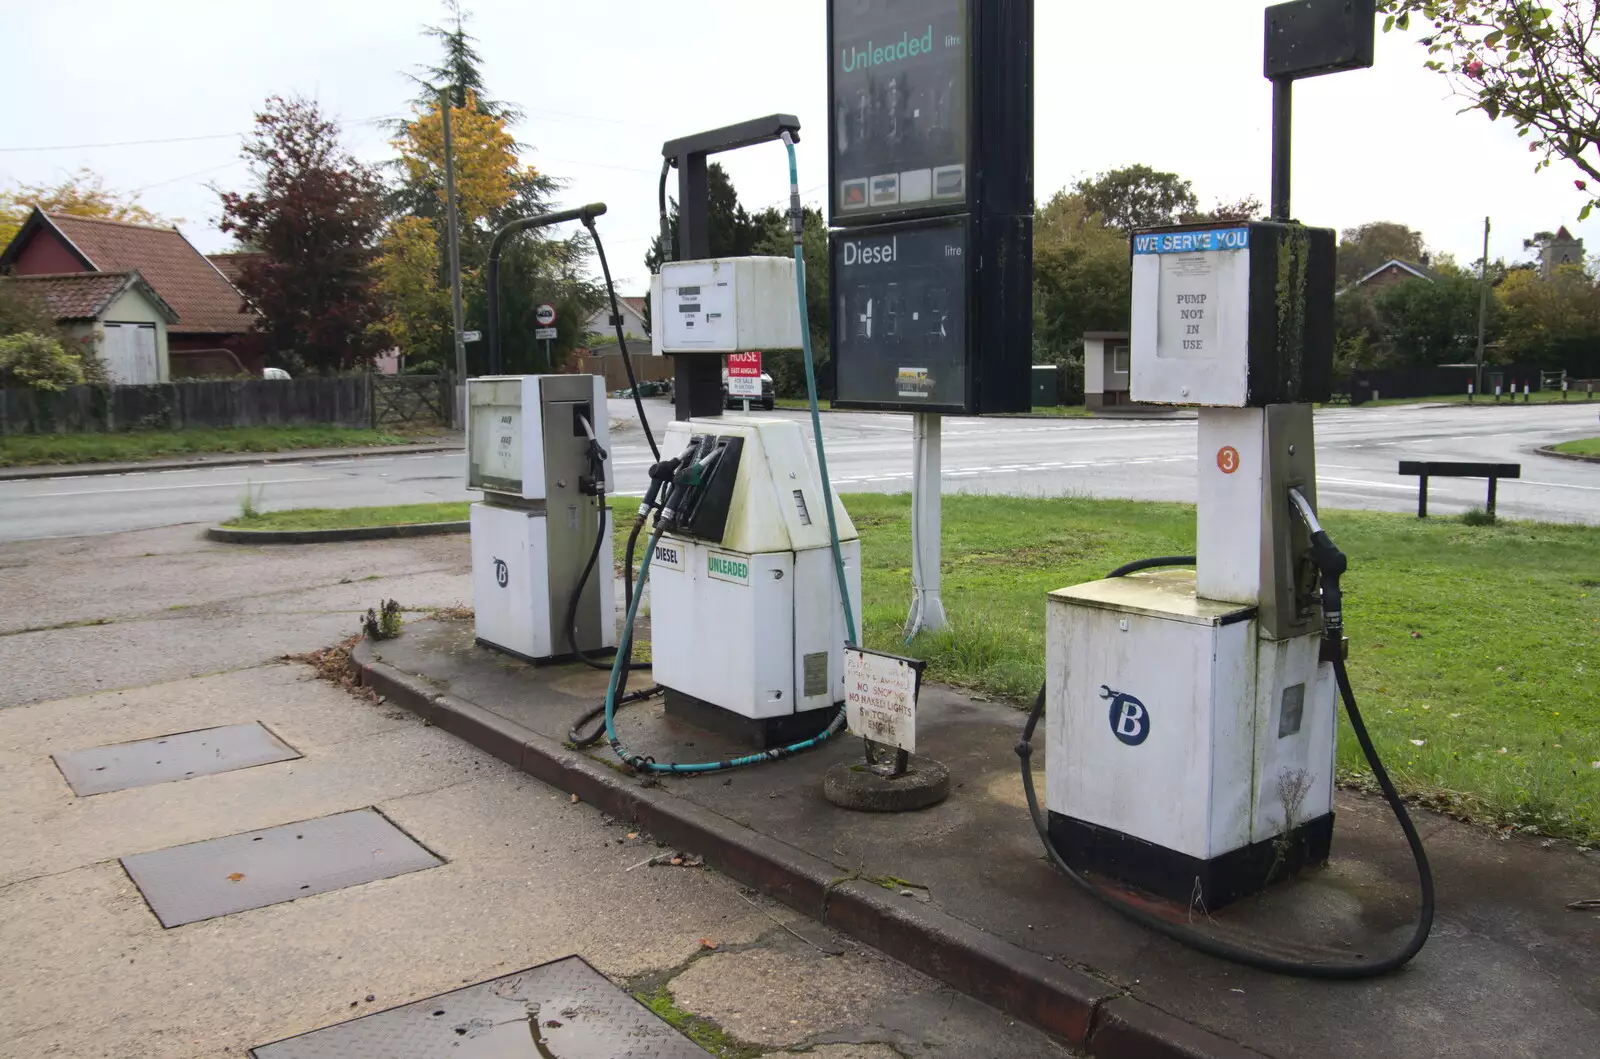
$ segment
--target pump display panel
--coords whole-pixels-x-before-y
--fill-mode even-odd
[[[966,210],[969,204],[971,19],[968,0],[830,0],[831,159],[831,218],[835,225],[871,223],[895,217]]]

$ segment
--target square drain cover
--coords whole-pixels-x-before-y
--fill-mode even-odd
[[[478,1059],[705,1059],[708,1054],[578,958],[574,956],[253,1049],[254,1059],[438,1059],[443,1056]]]
[[[297,758],[302,756],[257,722],[218,727],[68,752],[54,755],[55,762],[75,794],[86,796],[230,771]]]
[[[168,928],[438,866],[442,862],[372,808],[123,857],[121,862],[163,925]]]

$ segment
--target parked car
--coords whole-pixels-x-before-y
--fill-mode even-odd
[[[268,367],[263,369],[263,378],[267,380],[291,380],[291,375],[283,369],[274,367]]]
[[[753,405],[758,405],[765,410],[773,410],[775,406],[775,391],[773,379],[771,375],[763,371],[761,375],[762,396],[759,400],[753,398],[749,399]],[[722,387],[724,396],[725,408],[732,409],[742,409],[745,398],[729,396],[728,391],[728,374],[725,366],[722,373]]]

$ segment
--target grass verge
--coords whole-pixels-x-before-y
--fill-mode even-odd
[[[1491,388],[1491,393],[1474,395],[1470,401],[1464,392],[1421,397],[1386,398],[1365,402],[1355,408],[1386,407],[1415,404],[1472,404],[1478,406],[1494,406],[1496,402]],[[1563,403],[1563,393],[1559,390],[1542,390],[1529,393],[1527,403],[1519,392],[1515,399],[1516,404]],[[1583,391],[1571,391],[1565,397],[1566,403],[1582,403],[1587,399]],[[1509,394],[1500,399],[1500,404],[1509,405],[1514,402]]]
[[[1578,455],[1600,457],[1600,438],[1588,438],[1559,443],[1551,447],[1556,451],[1569,454]]]
[[[996,414],[994,418],[1037,417],[1086,417],[1092,414],[1085,406],[1058,406],[1035,408],[1031,412]],[[809,410],[810,405],[807,399],[775,398],[775,406],[780,409],[799,410]],[[832,410],[832,402],[825,399],[819,401],[819,408],[824,411]]]
[[[334,448],[399,445],[429,440],[425,437],[410,437],[386,431],[318,426],[286,426],[282,427],[200,428],[177,431],[138,431],[123,433],[91,433],[56,435],[12,435],[0,437],[0,467],[130,461],[209,453],[263,453],[312,448]]]
[[[258,512],[240,516],[223,523],[224,527],[251,530],[307,530],[359,528],[424,523],[467,521],[470,502],[451,502],[379,507],[337,509],[295,509],[273,512]]]
[[[1600,663],[1600,531],[1592,527],[1508,522],[1472,528],[1457,520],[1419,520],[1385,513],[1329,511],[1323,520],[1352,563],[1344,580],[1352,681],[1381,754],[1404,791],[1469,817],[1534,830],[1593,845],[1600,842],[1600,698],[1594,687]],[[868,646],[927,659],[930,677],[1022,704],[1030,702],[1043,678],[1045,594],[1052,589],[1097,578],[1121,562],[1147,556],[1193,552],[1194,510],[1184,505],[1085,500],[955,496],[944,497],[943,596],[953,626],[903,645],[900,634],[910,599],[910,497],[857,494],[845,498],[864,539],[864,623]],[[1360,784],[1368,771],[1343,720],[1338,760],[1342,774]]]

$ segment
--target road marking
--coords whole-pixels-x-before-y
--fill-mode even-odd
[[[52,497],[72,497],[102,494],[131,493],[207,488],[237,488],[241,486],[250,487],[261,485],[327,481],[338,480],[331,476],[283,479],[270,479],[230,482],[184,484],[180,485],[148,486],[114,489],[80,490],[75,491],[28,494],[17,499],[28,499]]]

